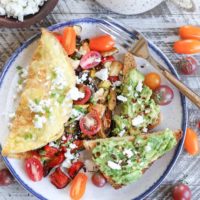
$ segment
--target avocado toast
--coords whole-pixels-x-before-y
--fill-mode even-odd
[[[173,131],[166,129],[166,130],[149,134],[143,134],[134,136],[120,137],[115,137],[104,139],[99,139],[91,141],[84,141],[84,145],[87,150],[91,150],[92,154],[92,158],[95,163],[98,167],[101,172],[110,184],[116,189],[118,189],[126,185],[139,179],[145,171],[147,169],[148,169],[153,162],[166,153],[174,148],[182,136],[181,130]]]
[[[124,74],[122,84],[119,91],[119,96],[116,98],[122,101],[116,106],[118,111],[114,114],[113,119],[114,124],[112,132],[112,135],[117,136],[125,136],[129,135],[138,134],[141,132],[146,132],[151,129],[152,129],[160,123],[160,107],[156,103],[152,97],[152,90],[147,86],[143,84],[144,80],[144,75],[136,69],[135,61],[133,56],[129,53],[126,53],[124,61],[124,67],[125,71],[123,71]]]

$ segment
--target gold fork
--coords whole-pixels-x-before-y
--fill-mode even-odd
[[[200,96],[198,96],[195,92],[190,89],[184,84],[179,80],[170,72],[157,61],[154,58],[150,53],[149,50],[149,44],[142,34],[132,29],[133,30],[131,30],[124,28],[125,26],[114,19],[110,17],[107,17],[107,19],[103,20],[105,22],[99,24],[99,28],[103,31],[109,34],[118,40],[117,41],[117,42],[131,53],[136,56],[141,57],[147,60],[154,67],[161,72],[163,76],[167,79],[184,95],[193,102],[196,106],[200,108]]]

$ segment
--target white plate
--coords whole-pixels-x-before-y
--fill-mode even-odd
[[[134,14],[138,14],[143,13],[152,9],[158,5],[165,0],[96,0],[99,4],[108,9],[114,12],[121,14],[129,15]]]
[[[183,142],[183,138],[179,143],[176,149],[168,153],[152,165],[149,170],[147,170],[140,180],[123,188],[115,191],[111,186],[107,185],[102,189],[97,188],[91,183],[90,178],[83,200],[119,200],[142,199],[150,193],[156,188],[157,188],[169,172],[174,164],[182,148]],[[31,59],[32,54],[37,45],[38,36],[35,36],[27,41],[17,50],[6,64],[0,79],[0,122],[0,134],[1,142],[2,144],[8,134],[8,130],[7,125],[9,120],[7,115],[14,110],[13,97],[17,84],[17,77],[16,66],[27,66]],[[69,199],[69,187],[61,190],[56,189],[49,181],[48,178],[44,178],[41,182],[36,183],[29,180],[24,171],[23,161],[3,157],[4,160],[7,166],[18,181],[22,185],[29,191],[37,197],[41,199],[57,200],[65,200]],[[170,105],[161,107],[161,111],[163,118],[161,123],[157,129],[162,129],[167,127],[173,129],[177,129],[181,128],[185,134],[187,115],[185,102],[185,98],[170,84],[162,77],[162,83],[165,84],[170,85],[174,92],[174,99]],[[101,20],[89,18],[82,19],[79,19],[64,23],[54,25],[49,28],[51,30],[61,29],[65,26],[73,25],[77,24],[81,25],[83,29],[82,34],[82,38],[86,38],[97,35],[101,33],[97,27],[98,23],[102,22]],[[156,59],[162,62],[164,66],[170,70],[177,76],[176,72],[170,62],[156,46],[150,43],[149,42],[150,49]],[[149,65],[142,69],[141,70],[145,73],[156,70]],[[145,64],[145,61],[141,59],[136,60],[141,64]]]

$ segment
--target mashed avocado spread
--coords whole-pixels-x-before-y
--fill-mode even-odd
[[[143,85],[144,77],[137,69],[133,69],[128,72],[125,77],[122,85],[120,89],[121,96],[123,97],[123,101],[120,106],[120,114],[114,115],[113,119],[114,123],[113,135],[118,136],[133,134],[136,134],[142,132],[148,132],[148,126],[156,123],[159,118],[160,108],[151,97],[152,95],[152,91],[148,86]]]
[[[167,129],[157,134],[149,134],[147,137],[139,135],[135,137],[134,141],[128,141],[124,138],[120,140],[115,140],[111,138],[110,139],[101,141],[97,143],[96,147],[92,150],[93,158],[94,162],[98,165],[101,172],[105,175],[109,177],[117,184],[125,185],[136,180],[142,176],[143,170],[147,168],[153,161],[157,159],[175,146],[177,142],[175,137],[172,131]]]

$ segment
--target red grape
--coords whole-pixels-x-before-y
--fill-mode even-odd
[[[175,185],[172,190],[172,192],[173,200],[191,200],[192,195],[191,192],[190,188],[186,185],[182,183],[178,183],[180,184]]]
[[[171,103],[172,100],[174,96],[173,90],[168,86],[166,85],[161,85],[161,86],[157,88],[154,92],[154,96],[153,94],[154,100],[155,100],[157,104],[162,105],[166,105],[170,103]]]
[[[8,169],[4,168],[5,169],[0,170],[0,186],[6,186],[12,184],[14,182],[14,178],[13,177]]]
[[[107,182],[105,178],[101,173],[97,172],[93,174],[92,179],[93,184],[98,187],[103,187],[106,183]]]
[[[196,59],[195,58],[191,56],[189,56],[182,58],[177,64],[177,65],[182,74],[189,75],[193,74],[196,71],[198,63]]]

